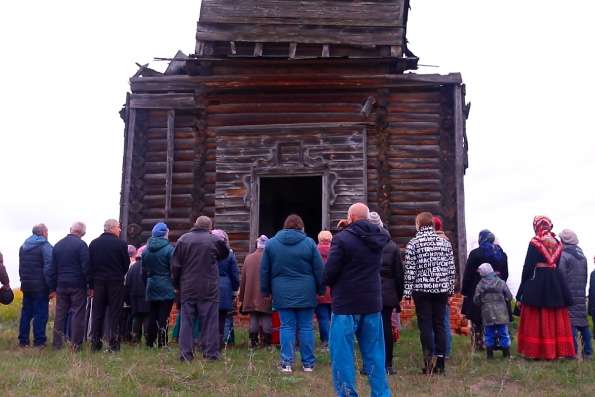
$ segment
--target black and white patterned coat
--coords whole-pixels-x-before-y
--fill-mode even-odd
[[[452,294],[454,292],[455,278],[455,270],[453,250],[450,242],[440,237],[431,226],[420,227],[420,229],[417,234],[408,244],[406,248],[405,261],[405,297],[410,297],[413,292],[420,292],[437,294],[442,293]]]

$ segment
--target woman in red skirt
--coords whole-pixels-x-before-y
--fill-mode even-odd
[[[572,329],[569,318],[568,307],[572,305],[572,299],[568,288],[557,267],[563,248],[552,232],[553,225],[550,219],[544,216],[537,216],[532,223],[536,234],[529,244],[517,298],[521,305],[521,311],[520,324],[518,332],[518,352],[527,359],[552,360],[559,358],[571,358],[575,356],[575,352]]]

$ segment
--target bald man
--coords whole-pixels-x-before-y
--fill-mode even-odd
[[[325,267],[324,276],[325,284],[331,287],[332,295],[332,312],[330,332],[330,346],[333,380],[337,396],[356,395],[356,372],[353,357],[354,338],[358,339],[363,362],[363,370],[368,375],[372,396],[385,397],[391,395],[387,380],[385,364],[385,349],[381,314],[382,308],[381,281],[380,276],[383,248],[389,241],[389,236],[380,227],[369,222],[369,209],[364,203],[357,203],[349,207],[347,225],[332,240],[330,253]]]

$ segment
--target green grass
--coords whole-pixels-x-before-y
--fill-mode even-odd
[[[315,373],[307,374],[298,370],[292,375],[283,375],[277,370],[278,353],[260,350],[253,354],[247,350],[247,334],[241,330],[237,331],[238,346],[224,352],[223,359],[218,362],[195,361],[191,364],[179,363],[177,346],[172,344],[169,350],[157,351],[125,345],[119,354],[92,354],[87,350],[77,355],[66,350],[56,352],[49,348],[41,351],[33,348],[21,349],[16,346],[17,326],[15,314],[19,309],[19,302],[12,305],[0,307],[0,396],[277,396],[333,396],[328,353],[317,352],[318,362]],[[499,358],[487,363],[483,355],[471,353],[468,337],[454,336],[454,355],[447,363],[447,377],[428,377],[420,375],[421,355],[417,330],[409,329],[403,331],[401,340],[396,348],[398,375],[390,378],[393,395],[404,396],[487,396],[595,396],[595,365],[590,362],[577,361],[529,362],[517,357],[507,362]],[[361,396],[370,395],[366,377],[358,376],[358,386]],[[51,329],[51,322],[48,326],[48,336]]]

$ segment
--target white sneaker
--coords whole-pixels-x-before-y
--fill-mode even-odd
[[[292,373],[292,367],[289,365],[281,365],[281,372],[284,373]]]
[[[314,368],[312,367],[303,367],[303,371],[306,372],[313,372],[314,370]]]

